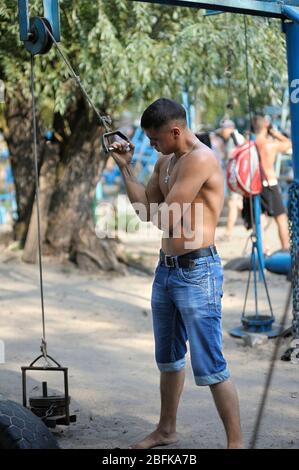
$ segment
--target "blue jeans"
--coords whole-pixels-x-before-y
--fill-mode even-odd
[[[195,268],[186,268],[174,267],[167,267],[159,262],[156,269],[152,292],[152,302],[153,324],[155,340],[155,354],[158,367],[162,372],[179,371],[185,367],[185,356],[187,351],[186,342],[189,341],[192,368],[196,384],[201,386],[215,384],[227,380],[230,376],[226,361],[222,353],[221,302],[222,296],[223,274],[220,256],[215,254],[210,256],[195,259]]]

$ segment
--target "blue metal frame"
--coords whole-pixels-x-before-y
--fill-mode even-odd
[[[295,20],[297,22],[285,22],[284,27],[284,31],[286,34],[287,46],[288,64],[290,99],[290,106],[292,129],[293,157],[294,179],[299,182],[299,135],[298,131],[299,127],[299,101],[298,96],[293,97],[294,93],[299,94],[296,89],[299,91],[299,59],[298,61],[299,53],[299,15],[290,8],[284,10],[288,17]]]
[[[290,6],[297,9],[299,14],[299,0],[284,0],[280,1],[278,0],[206,0],[202,1],[194,0],[132,0],[135,1],[142,1],[150,3],[156,3],[174,6],[182,6],[215,10],[220,10],[224,12],[228,12],[245,14],[283,18],[284,16],[282,10],[285,5]]]
[[[57,42],[60,42],[60,17],[59,0],[43,0],[43,15],[49,22],[51,26],[53,36]],[[18,0],[19,25],[20,29],[20,41],[29,41],[30,25],[29,4],[29,0]]]
[[[20,36],[20,40],[23,41],[27,41],[29,36],[29,7],[28,0],[18,0],[18,8],[19,20]]]
[[[52,33],[54,37],[57,42],[60,42],[60,17],[59,0],[43,0],[44,16],[49,22],[51,25],[52,29]]]
[[[265,263],[263,251],[262,231],[261,220],[261,199],[260,195],[257,195],[253,197],[253,208],[255,221],[256,233],[256,240],[258,258],[258,262],[260,277],[259,279],[262,280],[263,274],[263,272],[265,268]]]

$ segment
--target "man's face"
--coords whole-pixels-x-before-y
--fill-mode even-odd
[[[163,128],[159,130],[151,129],[146,129],[145,132],[150,141],[150,145],[154,148],[159,152],[165,155],[168,155],[175,152],[178,144],[178,140],[181,134],[180,128],[172,125],[168,125],[163,127]]]

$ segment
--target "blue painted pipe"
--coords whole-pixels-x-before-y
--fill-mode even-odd
[[[29,7],[28,0],[18,0],[18,11],[19,19],[20,39],[22,41],[26,41],[28,40],[29,30]]]
[[[183,105],[186,111],[187,123],[188,127],[191,128],[192,126],[191,118],[190,107],[189,95],[187,91],[185,91],[182,93],[182,97]]]
[[[260,274],[259,278],[261,281],[262,277],[262,273],[265,267],[264,257],[263,252],[262,231],[261,222],[261,199],[259,195],[255,195],[257,196],[253,196],[253,208],[255,221],[256,231],[256,241],[258,256],[259,274]]]
[[[293,159],[294,177],[295,180],[299,181],[299,131],[298,133],[299,126],[299,13],[290,7],[284,7],[283,12],[292,19],[298,22],[288,23],[287,21],[284,25],[284,30],[286,34],[289,79],[290,101],[290,106],[292,126]]]
[[[60,42],[60,17],[59,0],[43,0],[44,14],[45,18],[50,22],[52,29],[52,33],[54,37],[57,42]]]
[[[282,8],[282,13],[288,18],[294,21],[295,22],[299,23],[299,11],[298,11],[291,7],[286,5],[285,4]]]

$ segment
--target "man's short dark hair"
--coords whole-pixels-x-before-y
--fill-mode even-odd
[[[157,130],[161,128],[165,125],[173,121],[180,121],[185,124],[187,123],[186,112],[183,106],[175,101],[170,99],[164,98],[160,98],[149,106],[144,112],[141,119],[141,127],[144,129],[153,129]]]

